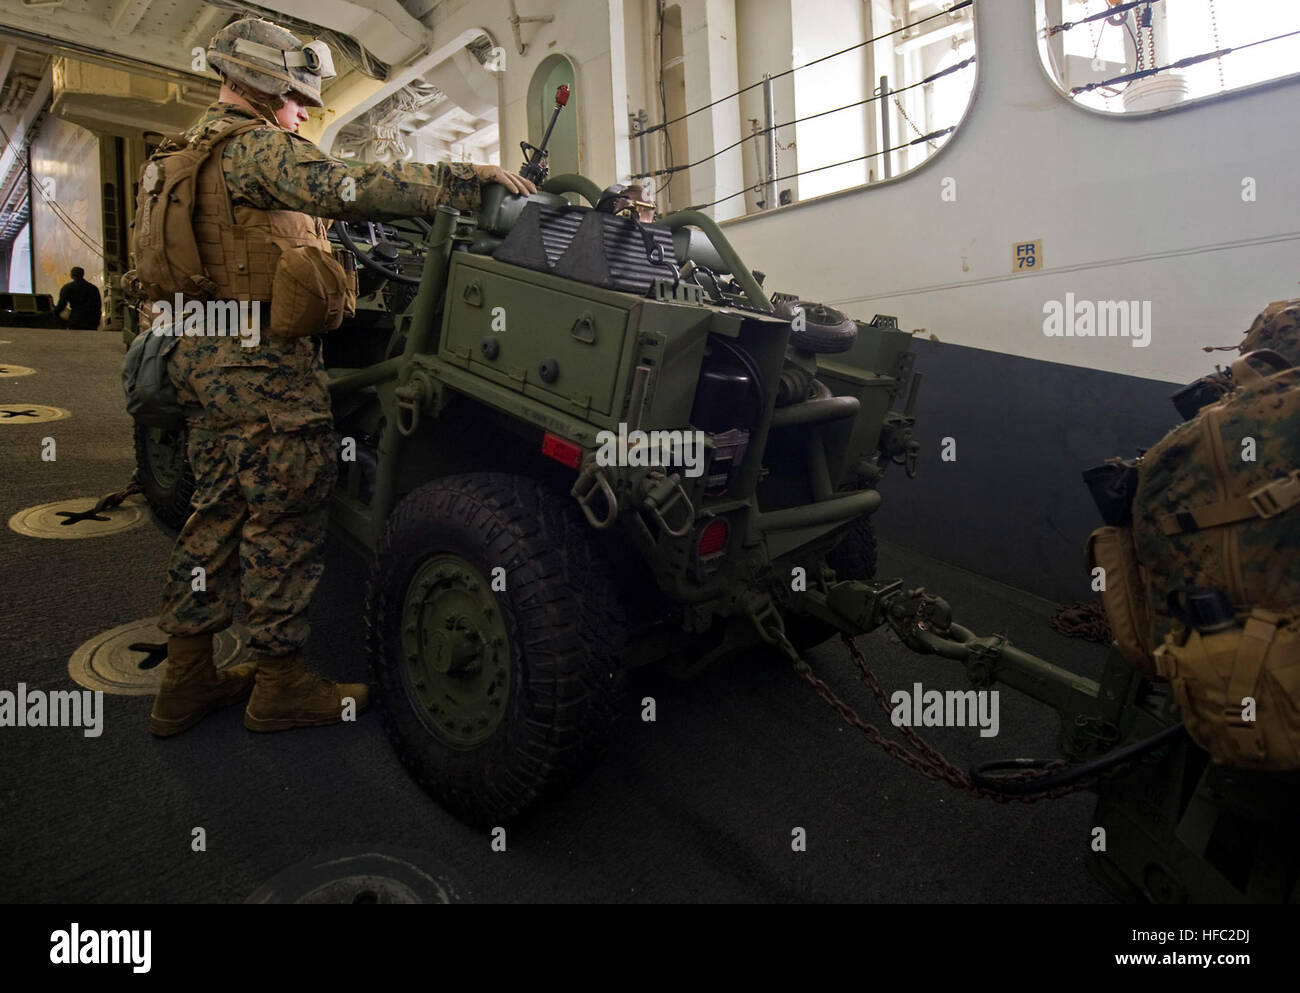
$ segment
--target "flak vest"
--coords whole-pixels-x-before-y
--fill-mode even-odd
[[[214,285],[217,299],[270,303],[270,335],[296,337],[332,330],[355,313],[356,273],[346,271],[334,257],[326,221],[298,211],[261,209],[233,205],[222,166],[224,139],[219,142],[196,175],[193,231],[203,270]]]

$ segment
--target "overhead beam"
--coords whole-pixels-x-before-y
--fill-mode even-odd
[[[103,19],[68,15],[62,20],[55,20],[52,13],[42,20],[10,10],[5,13],[7,20],[0,27],[0,36],[29,41],[60,54],[74,55],[86,61],[131,68],[156,75],[163,74],[172,79],[213,84],[214,78],[195,73],[191,70],[189,49],[172,44],[161,45],[156,41],[133,35],[121,38],[108,37]],[[71,40],[74,38],[98,39],[95,45]]]
[[[217,29],[218,24],[234,13],[230,9],[208,6],[199,12],[183,37],[183,46],[188,51],[197,44],[201,44],[205,47]]]
[[[23,147],[27,133],[44,108],[45,102],[49,99],[52,87],[52,74],[47,68],[26,107],[19,113],[17,122],[10,136],[10,141],[0,159],[0,183],[4,183],[8,178],[10,171],[17,163],[18,150]]]
[[[275,7],[279,12],[327,29],[348,34],[378,58],[392,66],[404,65],[428,53],[432,46],[432,32],[420,21],[411,16],[397,0],[279,0]]]
[[[299,130],[326,151],[331,148],[340,130],[377,105],[389,96],[446,59],[478,36],[487,33],[481,26],[466,30],[394,74],[389,80],[382,82],[355,74],[329,90],[325,111]]]
[[[0,90],[2,90],[7,79],[18,47],[15,43],[7,42],[0,51]]]
[[[480,117],[496,110],[499,102],[498,81],[492,73],[486,71],[466,49],[462,48],[425,73],[423,79],[439,88],[452,102]]]
[[[121,0],[107,18],[108,25],[114,34],[127,34],[134,31],[151,4],[151,0]]]
[[[423,108],[419,111],[420,115],[425,118],[425,125],[434,124],[456,114],[460,108],[448,98]]]

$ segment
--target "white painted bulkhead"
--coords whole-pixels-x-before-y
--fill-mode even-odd
[[[1031,358],[1179,383],[1201,376],[1214,366],[1200,346],[1231,344],[1268,301],[1300,296],[1300,171],[1295,168],[1300,139],[1294,125],[1300,81],[1294,78],[1170,111],[1134,117],[1105,116],[1075,106],[1048,81],[1037,52],[1033,0],[981,0],[976,4],[978,84],[968,115],[945,149],[917,171],[895,180],[727,223],[724,230],[749,265],[767,271],[769,287],[794,290],[869,320],[874,313],[897,314],[903,327],[925,328],[942,341]],[[1047,337],[1044,332],[1044,305],[1069,293],[1078,301],[1151,301],[1151,344],[1135,348],[1130,338]],[[1013,244],[1041,239],[1044,267],[1033,274],[1013,274]],[[956,200],[942,200],[943,182],[955,180]],[[1243,183],[1254,180],[1256,200],[1243,200]]]

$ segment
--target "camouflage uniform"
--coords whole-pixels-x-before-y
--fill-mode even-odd
[[[327,380],[315,338],[274,339],[264,335],[260,345],[245,348],[238,337],[186,337],[174,349],[169,371],[182,403],[201,410],[189,419],[188,454],[196,479],[193,513],[184,526],[172,553],[159,628],[175,638],[218,632],[230,624],[235,603],[241,597],[248,610],[251,649],[260,656],[279,657],[300,651],[308,638],[307,607],[322,574],[328,497],[336,478],[338,443],[333,427]],[[385,220],[433,213],[440,204],[471,211],[479,208],[480,184],[470,164],[353,165],[325,154],[303,137],[269,125],[230,138],[223,148],[222,171],[234,205],[263,210],[287,210],[346,220]],[[214,103],[197,126],[220,117],[258,119],[242,107]],[[192,590],[195,567],[205,570],[205,591]]]
[[[1300,365],[1300,300],[1273,301],[1254,320],[1239,347],[1239,353],[1244,354],[1259,349],[1273,349],[1294,365]]]

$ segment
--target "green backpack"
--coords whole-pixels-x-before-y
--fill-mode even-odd
[[[184,426],[186,410],[180,403],[167,371],[168,358],[180,339],[178,335],[155,333],[146,326],[133,340],[127,350],[122,369],[122,379],[127,411],[137,422],[148,427],[177,431]]]

